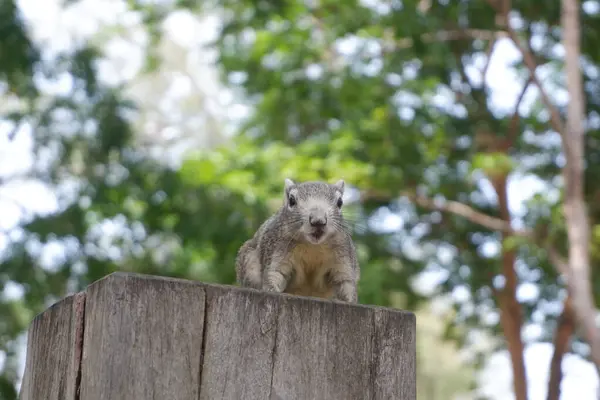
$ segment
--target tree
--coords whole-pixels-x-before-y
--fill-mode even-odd
[[[563,177],[565,184],[565,198],[563,207],[566,221],[569,243],[569,255],[568,266],[566,270],[563,262],[556,258],[555,262],[561,273],[566,273],[569,291],[575,313],[584,331],[584,336],[591,347],[591,357],[600,371],[600,335],[595,321],[597,312],[594,303],[590,281],[590,227],[584,195],[584,122],[586,118],[582,79],[580,69],[580,6],[577,0],[562,0],[562,21],[566,77],[569,100],[566,125],[560,130],[555,127],[561,135],[565,156],[565,165],[563,169]],[[552,114],[558,114],[557,110],[551,109]]]

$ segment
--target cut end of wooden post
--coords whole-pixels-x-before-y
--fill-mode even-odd
[[[20,396],[21,400],[46,399],[69,400],[84,399],[144,400],[151,398],[191,400],[206,399],[389,399],[416,400],[416,321],[413,313],[386,308],[351,304],[185,280],[126,273],[114,273],[90,285],[84,292],[65,298],[35,318],[29,330],[26,367]]]

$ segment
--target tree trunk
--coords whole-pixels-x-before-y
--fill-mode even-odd
[[[516,253],[512,250],[502,250],[502,269],[506,282],[503,291],[499,293],[500,318],[511,360],[513,376],[513,387],[516,400],[527,400],[527,378],[524,357],[524,347],[521,335],[522,319],[522,312],[521,307],[516,298],[516,294],[518,282],[516,273],[514,268],[516,259]],[[493,181],[493,185],[497,195],[501,219],[509,223],[511,219],[508,205],[507,182],[507,177],[504,176]],[[511,234],[503,233],[503,240]]]
[[[564,303],[563,311],[558,319],[554,342],[554,352],[550,364],[550,374],[548,386],[547,400],[560,400],[560,387],[563,376],[562,371],[562,362],[564,355],[567,351],[569,346],[569,341],[574,331],[574,322],[571,298],[568,296]]]
[[[563,173],[565,184],[565,190],[564,211],[567,227],[569,246],[569,256],[568,260],[569,270],[568,283],[575,313],[587,342],[591,348],[591,357],[597,368],[600,369],[600,339],[595,321],[596,311],[593,299],[590,278],[590,269],[589,250],[590,230],[586,206],[584,199],[584,182],[583,178],[584,166],[584,131],[585,111],[580,64],[580,20],[579,15],[580,9],[578,0],[563,0],[561,21],[563,29],[563,42],[565,50],[565,64],[567,88],[569,95],[566,126],[562,135],[562,145],[564,150],[566,161]]]

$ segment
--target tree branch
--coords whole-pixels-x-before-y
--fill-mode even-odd
[[[449,42],[461,40],[473,40],[494,41],[501,38],[508,38],[508,32],[501,30],[464,29],[456,29],[454,30],[443,30],[421,34],[418,38],[423,42],[428,44],[430,43]],[[394,50],[410,48],[414,46],[414,40],[411,38],[404,38],[395,40],[389,39]]]
[[[410,193],[402,193],[397,197],[406,197],[416,204],[424,208],[435,211],[445,212],[465,218],[471,222],[494,231],[511,234],[512,235],[530,239],[538,246],[546,250],[549,259],[559,273],[567,277],[569,274],[569,266],[567,261],[560,255],[551,242],[547,241],[543,242],[536,236],[534,232],[528,229],[514,229],[510,223],[499,218],[490,216],[458,201],[446,200],[437,202],[433,199],[424,196],[420,196]],[[369,200],[388,201],[397,196],[395,196],[373,190],[369,190],[360,192],[360,199],[362,203]]]
[[[550,245],[546,245],[545,247],[548,254],[548,258],[557,270],[558,272],[562,274],[566,277],[568,277],[570,273],[569,269],[569,265],[567,261],[561,256],[555,248]]]
[[[527,230],[517,230],[513,229],[510,223],[488,215],[460,202],[449,200],[438,202],[430,198],[424,196],[420,196],[410,193],[403,193],[399,196],[404,196],[420,206],[432,210],[446,212],[462,217],[474,223],[482,226],[491,230],[509,233],[516,236],[530,237],[532,233]],[[371,190],[361,192],[361,201],[373,200],[388,201],[394,196]]]
[[[563,132],[564,132],[563,122],[558,109],[552,102],[546,92],[541,82],[536,75],[537,63],[533,54],[528,46],[524,46],[521,42],[516,31],[511,27],[508,18],[508,14],[510,11],[510,6],[505,3],[501,6],[499,6],[492,0],[488,0],[488,2],[496,11],[501,18],[502,24],[508,36],[513,42],[522,55],[525,64],[530,73],[530,77],[537,87],[538,87],[542,101],[548,109],[550,113],[550,121],[553,129],[563,137],[563,141],[565,140]]]
[[[495,37],[490,40],[490,43],[488,49],[486,53],[486,62],[481,72],[482,76],[482,86],[485,86],[485,81],[487,73],[488,70],[491,63],[491,58],[493,54],[494,49],[497,42],[497,38]]]
[[[526,400],[528,391],[527,373],[524,358],[524,344],[521,335],[523,320],[522,305],[518,302],[516,294],[518,285],[518,278],[515,267],[517,257],[515,248],[505,249],[501,252],[501,261],[503,275],[505,279],[505,283],[499,297],[500,321],[506,340],[512,366],[514,395],[517,400]],[[511,215],[508,203],[508,175],[504,174],[491,179],[498,201],[499,214],[504,222],[510,225]],[[512,233],[502,232],[502,240],[512,236]]]
[[[424,34],[419,38],[424,42],[428,43],[437,42],[446,42],[450,41],[471,39],[486,40],[495,40],[501,38],[508,37],[507,31],[497,30],[467,29],[458,29],[456,30],[443,30]],[[401,48],[413,46],[412,39],[407,38],[396,42]]]
[[[562,368],[562,361],[569,348],[569,341],[574,332],[575,326],[571,297],[569,294],[563,304],[563,310],[558,319],[554,340],[554,350],[550,365],[550,370],[548,386],[547,400],[560,400],[560,385],[563,377]]]
[[[533,81],[530,76],[525,83],[518,97],[512,117],[510,123],[508,133],[508,139],[507,143],[509,147],[513,146],[519,133],[518,126],[520,119],[519,108],[530,85]]]
[[[509,223],[498,218],[492,217],[476,210],[471,207],[459,202],[447,200],[441,203],[436,204],[434,200],[421,196],[407,196],[417,204],[425,208],[448,212],[464,218],[472,222],[495,231],[498,231],[508,233],[516,233]]]

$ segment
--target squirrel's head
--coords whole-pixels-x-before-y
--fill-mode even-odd
[[[310,182],[296,183],[289,179],[285,179],[285,202],[282,211],[291,218],[290,225],[298,226],[300,232],[309,243],[316,244],[324,242],[330,235],[342,232],[343,223],[341,210],[343,205],[343,198],[345,184],[344,180],[338,180],[334,185],[323,182]]]

